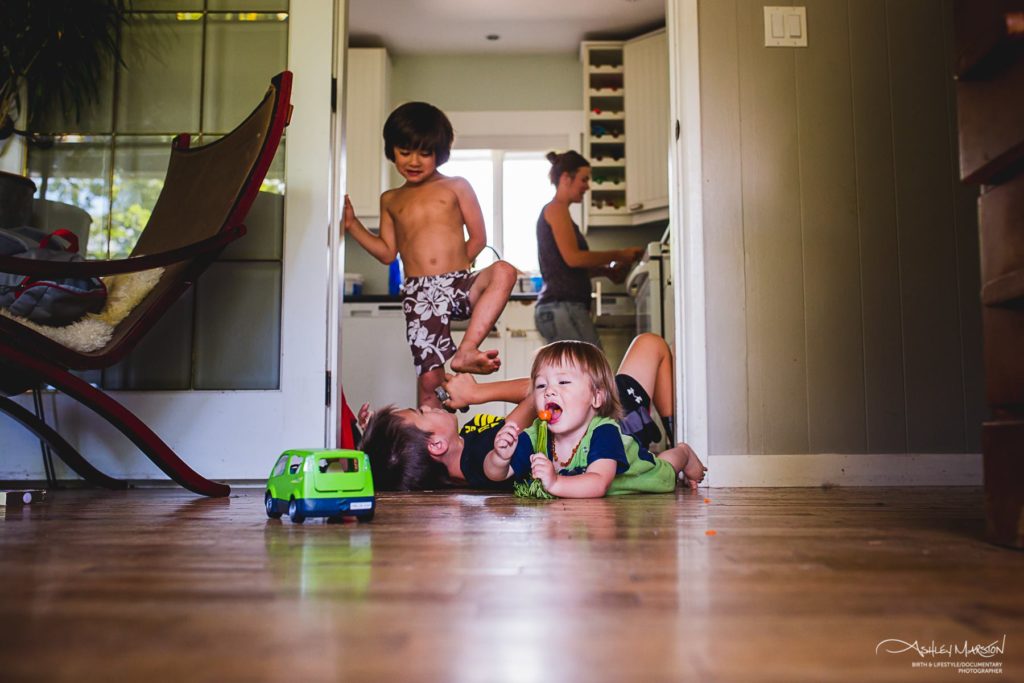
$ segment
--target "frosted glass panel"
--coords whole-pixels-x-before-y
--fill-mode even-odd
[[[183,390],[189,388],[192,347],[193,290],[189,290],[168,310],[125,359],[103,372],[103,386],[107,389]]]
[[[278,260],[282,257],[282,241],[284,210],[284,195],[260,192],[253,204],[244,222],[247,229],[246,235],[232,243],[221,253],[220,260],[239,260],[243,259]]]
[[[113,86],[114,74],[114,60],[111,59],[98,85],[98,94],[96,100],[88,103],[83,107],[80,118],[76,118],[74,111],[65,113],[55,112],[39,122],[37,129],[41,132],[80,133],[105,134],[112,130],[113,116],[114,90]]]
[[[146,226],[163,186],[170,153],[172,137],[121,137],[116,141],[114,151],[114,178],[109,250],[112,258],[122,258],[128,256]]]
[[[219,262],[212,265],[197,283],[197,323],[194,389],[275,389],[279,387],[281,276],[280,263],[254,262]]]
[[[287,64],[287,22],[275,14],[209,14],[207,20],[207,45],[203,124],[203,131],[225,133],[231,130],[250,113],[252,107],[266,91],[270,78],[285,69]]]
[[[88,212],[92,218],[88,242],[88,255],[97,258],[105,258],[107,254],[107,221],[110,210],[109,196],[110,192],[111,137],[98,136],[94,138],[59,138],[52,148],[43,150],[33,147],[30,151],[28,169],[29,178],[37,185],[37,197],[70,204]]]
[[[169,134],[198,131],[201,93],[202,29],[201,15],[140,14],[124,32],[124,58],[128,68],[121,68],[117,131],[123,133],[158,133]]]

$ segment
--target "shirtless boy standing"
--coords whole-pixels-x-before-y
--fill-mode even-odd
[[[385,154],[406,182],[401,187],[384,192],[380,199],[380,236],[371,234],[356,217],[350,200],[346,195],[342,228],[376,259],[388,266],[400,253],[406,274],[401,291],[407,326],[407,336],[418,377],[418,404],[441,407],[434,391],[445,379],[444,364],[450,359],[452,371],[489,375],[501,367],[497,350],[482,351],[479,347],[504,308],[518,275],[514,267],[501,260],[478,272],[470,272],[471,263],[486,245],[485,226],[481,208],[469,183],[464,178],[443,176],[436,168],[448,160],[454,136],[450,122],[441,110],[425,102],[410,102],[392,111],[384,125]],[[468,320],[469,324],[461,343],[456,347],[451,335],[451,320]]]

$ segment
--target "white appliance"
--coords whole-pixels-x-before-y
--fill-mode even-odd
[[[404,313],[400,302],[347,302],[342,305],[342,385],[348,403],[355,412],[363,402],[369,402],[375,409],[391,403],[403,408],[417,405],[416,379],[410,350],[406,340]]]
[[[651,332],[662,336],[666,336],[664,310],[663,312],[664,270],[663,251],[666,247],[660,242],[652,242],[647,245],[644,255],[627,277],[626,288],[635,301],[637,333]]]

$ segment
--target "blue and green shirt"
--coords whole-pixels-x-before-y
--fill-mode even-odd
[[[634,437],[623,434],[617,421],[610,418],[595,417],[589,425],[572,459],[567,466],[559,471],[559,475],[570,476],[581,474],[594,462],[601,459],[610,459],[616,462],[616,475],[605,495],[617,495],[633,493],[661,493],[674,491],[676,483],[676,472],[667,461],[657,458],[646,448],[642,447]],[[538,419],[527,429],[520,433],[516,447],[510,463],[514,473],[513,478],[519,480],[529,478],[531,470],[530,458],[535,451],[538,427],[542,422]],[[549,434],[547,458],[552,459],[551,449],[553,441]]]

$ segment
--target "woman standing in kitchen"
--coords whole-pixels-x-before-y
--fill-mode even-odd
[[[590,251],[586,239],[570,216],[570,204],[581,202],[589,188],[591,170],[589,162],[578,152],[570,150],[563,153],[549,152],[546,156],[551,164],[549,178],[555,187],[555,196],[543,209],[537,222],[538,257],[543,283],[535,310],[535,321],[538,330],[548,343],[565,340],[580,340],[601,346],[590,312],[591,300],[591,277],[605,276],[617,283],[623,282],[630,266],[642,255],[642,248],[636,247],[604,251]]]

